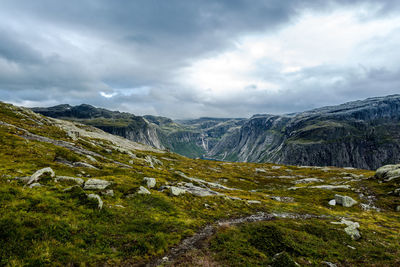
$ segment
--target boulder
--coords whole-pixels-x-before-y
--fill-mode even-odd
[[[66,181],[72,181],[78,184],[82,185],[84,182],[84,180],[80,178],[71,177],[67,176],[56,176],[55,180],[54,180],[55,182]]]
[[[102,190],[106,188],[110,185],[111,185],[111,182],[105,180],[97,179],[88,179],[85,183],[84,188],[82,189],[87,190]]]
[[[55,174],[53,170],[49,167],[45,168],[44,168],[37,171],[31,176],[27,183],[29,185],[33,183],[37,182],[41,179],[43,175],[47,174],[51,176],[51,178],[54,178],[55,176]]]
[[[172,186],[168,189],[170,189],[170,193],[174,196],[178,196],[182,194],[185,194],[186,192],[186,190],[178,187]]]
[[[95,194],[90,194],[86,197],[88,197],[88,199],[96,199],[98,202],[98,208],[101,210],[103,206],[103,202],[100,197],[99,195]]]
[[[395,164],[397,165],[386,165],[381,167],[376,170],[375,177],[379,179],[382,179],[386,181],[390,181],[394,179],[400,178],[400,164]]]
[[[146,187],[140,186],[138,192],[136,193],[141,194],[151,194],[150,191],[145,188]]]
[[[256,168],[255,170],[258,174],[258,172],[267,173],[267,171],[265,169],[261,168]]]
[[[144,176],[143,181],[147,186],[149,188],[151,188],[155,187],[156,183],[156,179],[155,178],[145,177]]]
[[[185,192],[191,193],[192,194],[196,196],[202,197],[215,195],[219,195],[221,194],[217,192],[212,190],[205,186],[202,187],[193,185],[192,183],[185,183],[178,188],[185,190]]]
[[[335,197],[335,201],[337,205],[342,205],[344,207],[351,207],[356,204],[357,204],[357,201],[356,201],[352,198],[348,196],[344,196],[336,194]]]

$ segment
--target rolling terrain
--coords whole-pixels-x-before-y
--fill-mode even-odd
[[[324,266],[398,266],[400,253],[398,234],[400,230],[399,166],[388,166],[376,172],[362,169],[327,167],[313,167],[264,163],[223,162],[187,158],[167,150],[131,141],[84,124],[46,117],[27,109],[0,102],[0,266],[252,266]],[[247,124],[234,127],[245,128]]]

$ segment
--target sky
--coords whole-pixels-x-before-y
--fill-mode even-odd
[[[113,110],[125,111],[140,115],[151,114],[179,119],[203,117],[249,117],[255,114],[279,114],[297,112],[371,97],[400,93],[400,1],[396,0],[212,0],[112,0],[74,0],[64,1],[42,0],[0,0],[0,101],[31,107],[65,104],[77,105],[84,103]]]

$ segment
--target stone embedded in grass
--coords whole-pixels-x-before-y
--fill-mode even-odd
[[[37,187],[41,187],[43,186],[39,183],[33,183],[28,187],[31,188]]]
[[[56,176],[55,180],[54,180],[55,182],[66,181],[72,181],[76,183],[81,185],[82,184],[84,183],[84,180],[80,178],[71,177],[67,176]]]
[[[74,162],[73,165],[75,167],[82,167],[86,168],[97,169],[97,168],[90,164],[83,162]]]
[[[336,204],[341,205],[344,207],[351,207],[356,204],[357,204],[357,201],[356,201],[352,198],[348,196],[344,196],[336,194],[335,197]]]
[[[37,171],[32,175],[27,183],[29,185],[35,182],[37,182],[41,179],[43,175],[48,174],[49,174],[51,178],[54,178],[55,176],[55,174],[53,170],[49,167],[45,168],[44,168]]]
[[[106,188],[111,185],[111,182],[105,180],[97,179],[88,179],[85,183],[84,188],[82,189],[87,190],[102,190]]]
[[[344,230],[353,240],[357,240],[361,238],[361,235],[358,229],[360,226],[358,222],[355,222],[347,220],[343,218],[342,219],[340,222],[330,222],[333,224],[344,224],[347,226]]]
[[[145,188],[146,187],[140,186],[138,192],[136,193],[141,194],[151,194],[150,191]]]
[[[272,166],[271,169],[276,170],[281,168],[281,166]]]
[[[172,186],[168,189],[170,189],[170,193],[174,196],[178,196],[182,194],[185,194],[186,192],[186,190],[184,189],[179,188],[179,187]]]
[[[334,199],[331,200],[327,203],[332,206],[335,206],[336,204],[336,200]]]
[[[100,197],[99,195],[95,194],[90,194],[86,197],[88,197],[88,199],[94,199],[98,201],[98,208],[101,210],[103,206],[103,202]]]
[[[148,188],[152,188],[155,187],[156,183],[156,179],[155,178],[145,177],[143,179],[144,184],[145,182]]]
[[[255,200],[248,200],[247,203],[252,204],[261,204],[261,201]]]
[[[294,183],[296,184],[309,183],[319,182],[323,182],[323,180],[322,179],[314,178],[306,178],[298,180],[297,179]]]

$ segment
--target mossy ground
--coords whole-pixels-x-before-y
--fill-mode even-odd
[[[36,134],[70,142],[106,157],[93,162],[85,156],[52,144],[27,140],[20,136],[20,130],[0,124],[0,265],[10,266],[83,265],[101,265],[144,264],[153,257],[162,255],[184,238],[192,235],[203,226],[219,219],[246,216],[260,211],[269,212],[288,212],[331,216],[325,219],[300,220],[278,219],[273,221],[245,224],[221,229],[207,243],[200,254],[189,252],[193,257],[184,257],[175,263],[180,265],[210,262],[215,265],[250,266],[263,266],[270,264],[275,254],[284,251],[300,264],[318,266],[323,261],[330,261],[342,266],[359,265],[383,266],[398,265],[400,246],[398,236],[400,229],[400,215],[393,210],[399,203],[399,198],[387,194],[396,187],[396,182],[384,183],[369,178],[374,172],[362,170],[303,168],[295,166],[281,166],[277,168],[272,164],[235,163],[189,159],[169,152],[130,151],[136,154],[135,158],[106,141],[83,138],[74,141],[63,131],[41,116],[32,118],[32,114],[8,105],[0,104],[0,121],[20,127]],[[40,182],[44,187],[28,188],[14,177],[29,176],[42,167],[50,167],[59,175],[103,179],[113,182],[114,196],[104,196],[101,191],[64,191],[71,183],[56,183],[49,177]],[[243,200],[232,200],[223,196],[199,197],[187,194],[175,198],[158,189],[163,185],[173,185],[179,182],[189,182],[176,172],[181,171],[188,176],[218,183],[238,190],[212,189],[231,197],[238,197]],[[350,190],[330,190],[303,188],[292,190],[287,189],[320,184],[346,184],[354,188],[360,188],[377,198],[376,204],[383,212],[361,210],[359,205],[349,208],[327,205],[336,193],[350,196],[362,203],[357,193]],[[342,216],[360,223],[362,238],[358,241],[351,240],[343,231],[344,225],[331,225],[330,221],[339,221]],[[144,177],[153,177],[157,179],[156,188],[151,190],[151,195],[137,195],[137,191]],[[98,169],[70,167],[59,162],[60,158],[72,162],[83,161],[91,164]],[[85,198],[87,193],[98,193],[104,201],[104,208],[98,211],[96,203]],[[310,177],[320,178],[324,182],[308,184],[294,184],[295,180]],[[164,163],[151,168],[144,159],[148,154]],[[293,203],[278,202],[270,196],[286,196],[295,198]],[[112,161],[116,161],[132,166],[126,169]],[[364,175],[358,179],[347,179],[348,175]],[[262,204],[249,204],[246,200],[258,200]],[[195,256],[203,260],[192,261]]]

